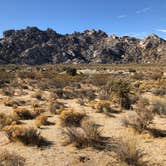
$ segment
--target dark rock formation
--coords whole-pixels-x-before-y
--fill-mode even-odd
[[[81,33],[75,32],[69,35],[63,35],[56,33],[53,29],[48,29],[45,31],[40,30],[36,27],[27,27],[26,29],[20,30],[8,30],[3,33],[3,37],[0,41],[0,64],[7,64],[11,63],[18,64],[27,64],[32,65],[50,63],[61,63],[68,64],[73,63],[77,64],[86,63],[165,63],[166,57],[166,41],[162,39],[155,35],[151,35],[142,40],[132,37],[126,36],[120,37],[114,36],[116,35],[109,36],[104,32],[100,30],[87,30]]]

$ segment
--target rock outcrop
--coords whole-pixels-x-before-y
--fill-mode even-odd
[[[75,63],[73,64],[92,63],[165,63],[166,57],[166,41],[153,34],[149,36],[142,40],[132,37],[126,36],[118,37],[114,35],[109,36],[104,32],[100,30],[87,30],[81,33],[77,32],[70,34],[63,35],[56,33],[53,29],[48,29],[44,32],[36,27],[27,27],[26,29],[20,30],[8,30],[3,33],[3,37],[0,41],[0,64],[10,64],[8,63],[20,64],[37,65],[49,63],[54,64],[61,63],[66,64]]]

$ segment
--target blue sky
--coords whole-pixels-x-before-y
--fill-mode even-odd
[[[49,27],[62,34],[69,33],[76,31],[83,31],[86,29],[100,29],[106,32],[111,35],[113,33],[119,36],[128,35],[142,38],[143,37],[149,34],[154,33],[166,39],[166,0],[0,0],[0,36],[2,36],[2,31],[10,29],[21,29],[27,26],[37,26],[43,30]]]

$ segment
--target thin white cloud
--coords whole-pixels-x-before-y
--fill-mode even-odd
[[[140,14],[148,12],[151,8],[149,7],[145,8],[144,8],[136,11],[136,14]]]
[[[118,19],[122,19],[128,16],[124,14],[125,15],[121,15],[117,16]]]
[[[143,38],[149,33],[145,32],[137,32],[139,33],[134,32],[131,32],[123,34],[126,36],[130,36],[138,38]]]
[[[166,29],[158,29],[157,31],[164,33],[166,33]]]

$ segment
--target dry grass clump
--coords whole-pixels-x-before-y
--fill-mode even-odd
[[[9,139],[10,140],[14,142],[18,142],[16,141],[23,143],[24,145],[28,145],[41,147],[46,145],[47,142],[46,139],[41,136],[39,131],[32,127],[29,127],[25,125],[9,125],[11,126],[7,126],[3,129],[6,133]]]
[[[160,99],[156,100],[153,100],[152,103],[152,108],[151,108],[153,112],[157,114],[162,116],[163,114],[165,117],[166,113],[166,102],[162,100],[158,100]]]
[[[166,95],[166,88],[161,88],[157,89],[155,89],[151,92],[155,95],[158,96],[162,96]]]
[[[4,87],[12,81],[15,77],[13,73],[12,72],[8,72],[4,69],[0,69],[0,88]]]
[[[145,76],[144,73],[140,72],[135,72],[131,77],[132,79],[139,80],[143,80]]]
[[[5,106],[14,107],[21,106],[25,104],[26,102],[24,100],[14,99],[7,97],[3,99],[3,103],[4,101]]]
[[[160,80],[162,78],[163,74],[163,72],[159,71],[158,72],[154,72],[150,74],[150,78],[154,80]]]
[[[34,107],[33,112],[33,116],[36,117],[45,112],[46,112],[46,108],[38,107]]]
[[[111,105],[110,101],[104,100],[102,100],[98,102],[97,103],[95,107],[95,110],[96,108],[98,113],[103,113],[107,115],[110,115],[110,113],[116,113],[120,112],[116,110],[112,108],[111,109]]]
[[[61,125],[64,126],[80,126],[81,122],[86,116],[85,112],[76,111],[72,110],[63,110],[60,114],[59,118],[60,118]]]
[[[32,96],[38,99],[39,100],[43,100],[43,94],[41,90],[40,90],[36,92],[34,92],[36,93]]]
[[[0,166],[24,166],[25,164],[25,159],[21,156],[20,156],[17,154],[9,152],[5,150],[4,150],[0,152]]]
[[[13,110],[14,114],[16,114],[20,119],[25,120],[33,119],[40,115],[41,114],[45,112],[45,109],[44,108],[36,107],[32,110],[30,110],[26,108],[20,108],[22,107],[18,108],[17,108]]]
[[[11,96],[9,97],[14,96],[15,91],[14,88],[10,87],[6,87],[2,89],[2,94],[4,94],[6,96]]]
[[[149,126],[152,122],[154,117],[154,114],[152,110],[149,106],[149,104],[147,100],[145,99],[140,99],[137,104],[136,115],[136,116],[132,118],[128,118],[127,120],[127,118],[123,119],[122,123],[127,127],[131,126],[132,127],[137,131],[142,132],[145,130],[147,130]]]
[[[138,143],[137,139],[135,135],[131,133],[127,133],[127,135],[125,132],[125,136],[122,137],[124,138],[121,138],[118,144],[117,152],[119,156],[121,161],[126,163],[127,165],[132,166],[148,166],[149,161],[143,161],[143,158],[145,155],[144,151],[142,150],[138,147]]]
[[[59,114],[59,112],[62,112],[60,110],[65,108],[64,104],[55,100],[51,100],[49,106],[49,111],[53,114]]]
[[[48,116],[44,115],[46,114],[42,114],[36,118],[35,121],[35,125],[39,128],[43,125],[48,125],[49,124],[48,120]]]
[[[13,124],[18,124],[19,122],[19,118],[17,116],[11,115],[7,115],[3,113],[0,113],[0,130],[4,128],[6,126]]]
[[[16,114],[20,119],[24,120],[33,119],[34,117],[34,115],[32,111],[28,109],[24,108],[17,108],[13,110],[14,114]]]
[[[17,72],[17,76],[22,79],[37,79],[35,80],[40,79],[42,78],[42,77],[41,73],[36,70],[35,70],[31,68],[32,69],[24,69],[20,71]]]
[[[81,123],[81,127],[80,128],[72,127],[68,127],[66,131],[65,130],[65,134],[67,137],[66,144],[73,144],[78,148],[92,147],[98,149],[106,149],[108,144],[108,138],[106,138],[102,137],[101,131],[102,131],[95,123],[89,120],[86,120]]]

